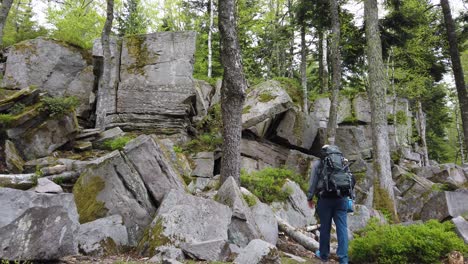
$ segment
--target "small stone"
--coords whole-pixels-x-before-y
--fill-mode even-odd
[[[73,147],[75,150],[80,151],[84,151],[92,149],[92,143],[89,141],[77,141]]]
[[[63,193],[63,188],[50,180],[45,178],[39,178],[38,181],[38,183],[35,189],[34,188],[35,192],[40,193]]]

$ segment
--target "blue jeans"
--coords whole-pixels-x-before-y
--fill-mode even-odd
[[[328,260],[330,249],[330,235],[332,220],[334,221],[337,231],[338,245],[337,254],[341,264],[348,264],[348,242],[347,219],[347,198],[319,198],[317,205],[317,211],[320,221],[320,237],[319,244],[320,256],[322,260]]]

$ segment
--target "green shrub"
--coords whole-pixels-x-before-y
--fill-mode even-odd
[[[61,117],[68,113],[72,112],[80,103],[78,99],[76,97],[70,96],[72,97],[47,97],[40,99],[42,100],[43,104],[42,110],[47,111],[48,111],[50,116],[59,117]]]
[[[456,250],[466,254],[468,252],[468,248],[464,243],[453,231],[454,227],[451,222],[440,223],[434,219],[422,224],[406,226],[398,225],[379,225],[377,220],[373,219],[370,223],[362,232],[360,236],[351,241],[349,250],[350,258],[353,263],[387,263],[391,264],[408,263],[440,263],[443,258],[451,251]]]
[[[221,146],[223,142],[223,139],[221,135],[217,133],[205,133],[190,141],[184,146],[184,151],[186,151],[190,153],[195,153],[207,151],[208,152],[213,151]]]
[[[175,145],[173,147],[174,152],[177,153],[182,153],[183,152],[183,148],[179,146]]]
[[[13,115],[15,115],[19,114],[23,112],[26,106],[24,104],[20,103],[15,103],[15,105],[14,106],[10,108],[9,113]]]
[[[283,190],[282,188],[286,181],[287,178],[299,184],[301,188],[305,191],[307,190],[307,180],[300,175],[288,169],[268,167],[262,170],[248,174],[244,171],[241,172],[241,186],[245,187],[262,201],[268,203],[275,201],[283,201],[287,199],[291,192],[290,190]]]
[[[110,139],[103,142],[103,145],[105,149],[112,150],[120,150],[124,148],[127,143],[133,139],[133,137],[127,136],[124,136],[113,139]]]
[[[292,100],[295,104],[301,106],[303,103],[303,90],[301,86],[301,85],[297,79],[282,77],[277,77],[273,79],[279,82],[280,82],[282,86],[286,91]]]

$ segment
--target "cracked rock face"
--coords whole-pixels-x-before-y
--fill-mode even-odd
[[[117,214],[121,215],[128,232],[130,245],[136,245],[143,234],[144,228],[151,223],[152,217],[167,192],[172,189],[183,190],[184,184],[174,171],[171,164],[166,160],[157,144],[150,136],[142,135],[127,144],[123,151],[115,151],[99,159],[91,166],[86,169],[78,180],[74,188],[74,192],[81,224],[106,216]]]
[[[102,112],[107,113],[105,123],[107,127],[119,126],[125,130],[140,130],[169,135],[185,133],[189,123],[188,118],[193,114],[191,110],[196,101],[195,88],[196,83],[192,77],[196,32],[157,32],[159,33],[126,37],[120,42],[115,40],[111,42],[111,53],[113,54],[110,87],[99,87],[103,95],[96,104],[102,106]],[[102,57],[102,49],[100,44],[97,40],[92,52],[95,57]]]

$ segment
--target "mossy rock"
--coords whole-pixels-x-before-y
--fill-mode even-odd
[[[155,254],[155,249],[160,246],[166,245],[171,243],[171,240],[163,234],[164,229],[162,219],[158,219],[155,224],[150,225],[145,231],[143,236],[137,246],[137,250],[141,255],[145,255],[152,256]]]
[[[73,189],[73,193],[75,198],[75,201],[79,215],[79,220],[81,224],[86,223],[106,216],[108,211],[106,207],[104,202],[97,200],[97,197],[101,191],[105,188],[105,181],[98,176],[89,176],[85,173],[80,176]]]

